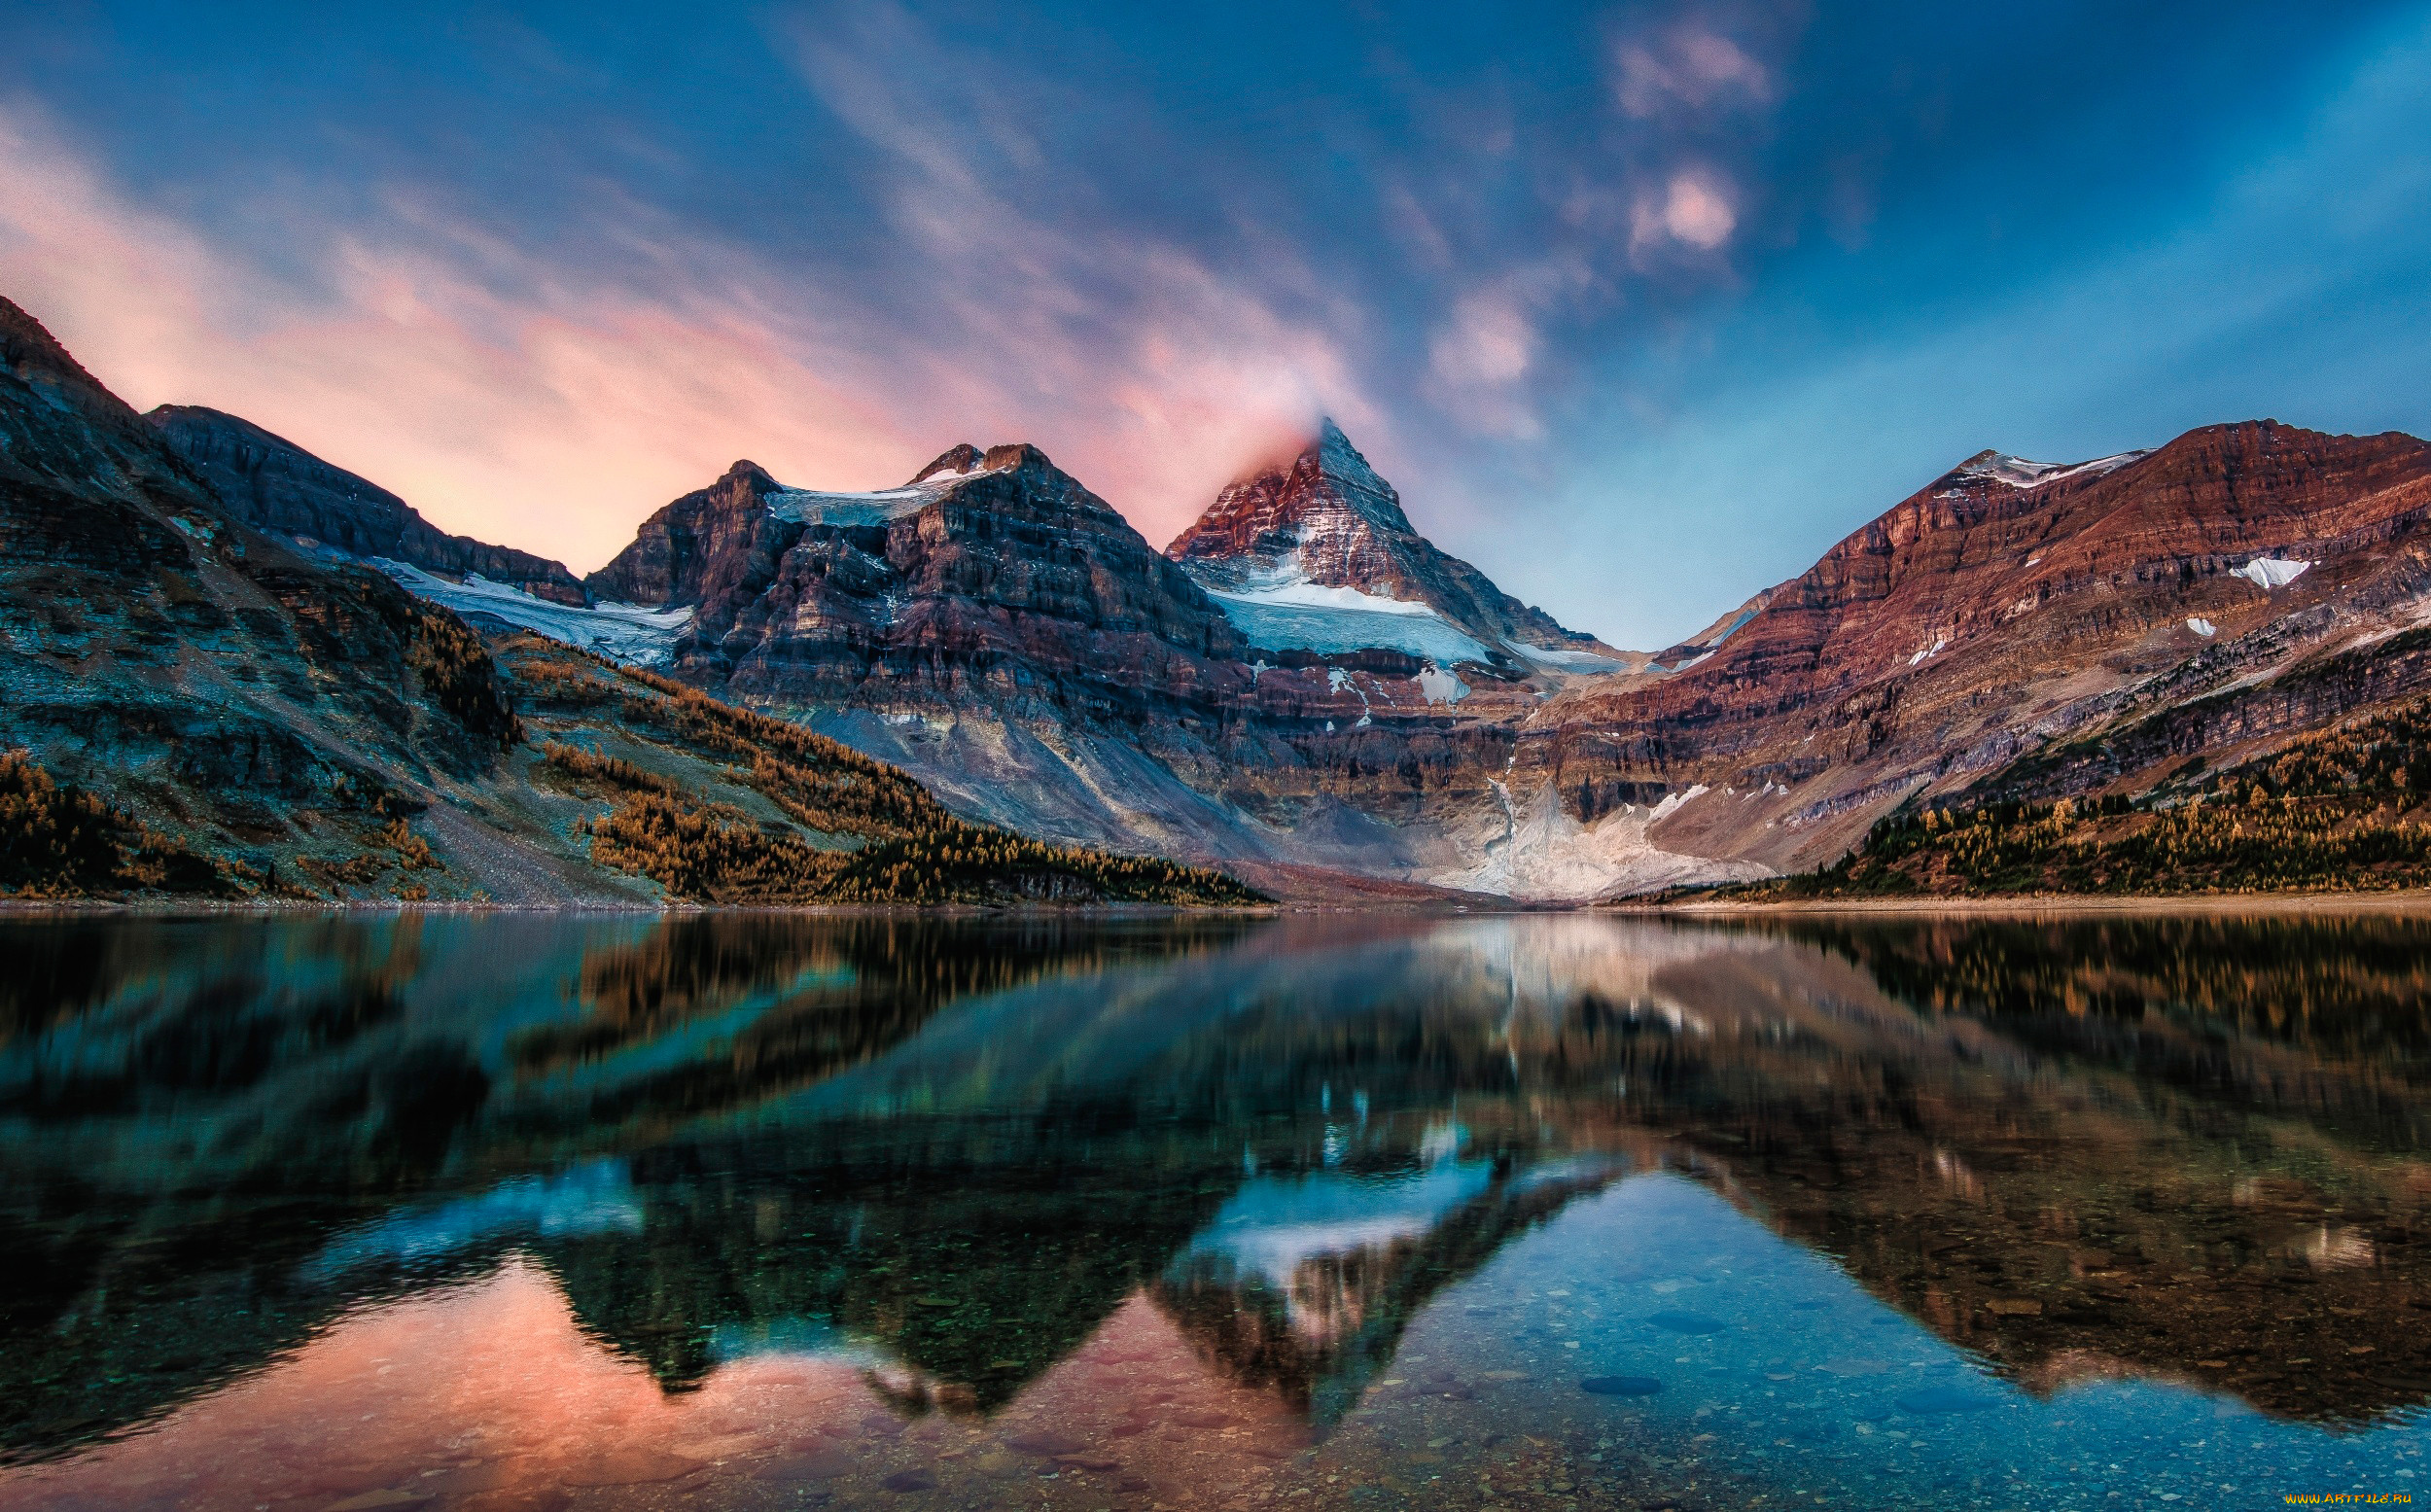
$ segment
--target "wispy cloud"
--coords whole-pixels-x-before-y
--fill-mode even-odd
[[[400,205],[386,232],[325,224],[297,209],[292,227],[297,263],[283,275],[112,184],[21,102],[0,111],[0,282],[130,404],[200,403],[241,414],[404,495],[444,528],[506,541],[588,568],[619,548],[642,514],[747,454],[796,475],[863,483],[891,482],[927,440],[870,400],[873,373],[790,335],[765,276],[719,249],[691,245],[670,256],[692,268],[691,282],[648,293],[537,260],[424,206]]]
[[[809,87],[893,165],[884,204],[916,297],[925,388],[964,428],[1034,437],[1120,506],[1159,545],[1191,521],[1246,460],[1271,451],[1279,435],[1304,433],[1321,410],[1390,446],[1388,412],[1359,379],[1365,315],[1354,299],[1333,293],[1288,241],[1237,233],[1237,265],[1220,269],[1205,251],[1157,234],[1075,186],[1019,125],[1018,80],[990,58],[957,56],[955,45],[891,8],[867,8],[847,24],[801,28],[784,38]]]
[[[1709,18],[1694,16],[1677,18],[1651,33],[1623,38],[1614,47],[1615,95],[1624,112],[1633,119],[1650,120],[1677,114],[1764,106],[1774,100],[1774,70],[1748,54],[1740,42],[1716,29]]]
[[[25,101],[0,107],[0,281],[133,404],[202,403],[242,414],[404,495],[440,525],[593,566],[621,546],[642,515],[747,455],[790,480],[839,486],[883,486],[955,440],[1033,440],[1117,505],[1157,545],[1179,532],[1243,464],[1329,412],[1390,452],[1388,411],[1362,389],[1352,348],[1365,316],[1277,242],[1252,279],[1219,271],[1203,253],[1121,224],[1041,217],[1022,201],[1021,178],[1043,171],[1042,151],[972,69],[945,78],[951,48],[881,9],[856,34],[792,38],[805,81],[882,156],[896,257],[881,288],[824,281],[609,193],[581,258],[544,254],[435,199],[392,190],[374,226],[287,203],[280,268],[116,184]]]

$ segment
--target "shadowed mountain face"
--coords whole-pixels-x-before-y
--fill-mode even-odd
[[[494,764],[510,715],[477,668],[453,659],[473,639],[452,617],[424,608],[382,576],[325,565],[244,526],[144,420],[98,384],[29,316],[0,299],[0,616],[9,632],[0,650],[0,748],[30,748],[60,779],[92,784],[153,825],[204,843],[284,827],[290,809],[316,805],[335,817],[362,811],[384,789],[474,776]]]
[[[1726,933],[1586,918],[1333,924],[581,918],[12,923],[0,1037],[0,1235],[20,1286],[0,1320],[1,1429],[17,1457],[46,1457],[212,1392],[367,1298],[406,1297],[530,1256],[585,1330],[675,1391],[705,1389],[753,1359],[801,1354],[868,1370],[897,1411],[1011,1411],[1138,1303],[1154,1310],[1198,1369],[1324,1434],[1447,1365],[1441,1400],[1472,1401],[1496,1381],[1634,1357],[1632,1338],[1793,1339],[1829,1319],[1781,1310],[1828,1294],[1835,1316],[1905,1318],[2036,1399],[2103,1380],[2195,1384],[2293,1422],[2361,1424],[2431,1400],[2431,1328],[2357,1329],[2357,1318],[2413,1318],[2429,1292],[2425,927],[2411,921],[1873,925]],[[1575,1248],[1574,1226],[1648,1201],[1752,1279]],[[1443,1334],[1518,1309],[1507,1335],[1550,1357],[1497,1374]],[[1877,1368],[1818,1334],[1814,1370],[1858,1391]],[[1715,1195],[1683,1211],[1661,1183],[1681,1178]]]
[[[448,577],[475,574],[564,605],[586,605],[583,587],[560,563],[440,531],[397,496],[239,417],[202,406],[161,405],[144,415],[175,451],[195,469],[238,520],[293,541],[308,551],[323,547],[356,558],[387,558]]]

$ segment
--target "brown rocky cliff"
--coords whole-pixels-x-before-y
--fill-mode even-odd
[[[2431,506],[2431,446],[2407,436],[2339,437],[2250,421],[2197,430],[2136,460],[2016,487],[1973,464],[1948,474],[1836,545],[1808,573],[1771,591],[1755,614],[1708,658],[1669,678],[1580,688],[1557,698],[1533,722],[1519,764],[1590,815],[1651,784],[1734,789],[1733,803],[1681,812],[1676,837],[1803,864],[1837,854],[1872,817],[1919,786],[1961,784],[2064,733],[2096,725],[2160,683],[2186,698],[2321,648],[2431,586],[2414,536]],[[2275,555],[2316,563],[2287,586],[2268,590],[2236,572],[2255,557]],[[2207,639],[2189,620],[2216,626]]]
[[[749,529],[730,474],[718,511],[728,544],[708,559],[729,563],[748,553],[753,571],[703,574],[697,631],[677,652],[681,673],[766,703],[814,704],[867,694],[912,702],[992,698],[1014,705],[1140,710],[1206,699],[1214,686],[1249,684],[1238,636],[1205,592],[1145,542],[1117,512],[1030,445],[992,447],[963,476],[887,521],[839,524],[775,521]]]
[[[635,541],[584,582],[599,599],[637,604],[710,606],[766,585],[777,557],[792,542],[793,531],[769,513],[766,497],[783,491],[781,484],[756,464],[742,459],[711,485],[680,497],[649,517],[637,530]]]

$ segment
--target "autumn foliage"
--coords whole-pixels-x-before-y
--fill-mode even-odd
[[[761,796],[798,828],[757,818],[638,762],[559,740],[544,740],[542,779],[563,791],[605,801],[609,808],[581,822],[594,862],[655,880],[670,897],[710,904],[972,904],[1095,902],[1233,905],[1263,901],[1260,896],[1217,872],[1151,858],[1132,858],[1048,844],[962,821],[903,773],[797,725],[724,704],[667,678],[607,663],[564,648],[525,641],[511,659],[517,685],[541,724],[562,710],[567,725],[594,726],[600,710],[613,704],[626,738],[677,757],[719,762],[722,779]]]
[[[1993,802],[1927,806],[1878,822],[1858,853],[1820,872],[1731,890],[1735,896],[1793,897],[1904,894],[1989,895],[2033,892],[2125,894],[2379,891],[2431,885],[2431,700],[2419,700],[2343,726],[2301,737],[2273,754],[2208,774],[2196,769],[2140,795],[2114,794],[2046,803]]]
[[[113,897],[137,892],[217,896],[237,891],[223,870],[177,840],[153,831],[98,796],[72,785],[60,785],[23,751],[0,754],[0,894],[40,898]]]

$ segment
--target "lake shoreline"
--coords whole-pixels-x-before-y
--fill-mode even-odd
[[[658,918],[729,915],[822,918],[872,917],[965,919],[999,917],[1253,917],[1369,914],[1397,916],[1474,917],[1588,915],[1678,918],[1749,917],[1789,914],[1947,915],[2247,913],[2431,912],[2431,888],[2342,893],[2136,895],[2037,895],[1793,899],[1773,901],[1711,899],[1655,901],[1627,898],[1583,902],[1480,898],[1474,901],[1428,899],[1204,905],[1140,902],[989,904],[726,904],[602,899],[521,903],[468,900],[415,900],[0,898],[0,918],[90,915],[116,917],[229,917],[616,914]]]
[[[1713,917],[1786,914],[1941,914],[1994,915],[2020,913],[2133,914],[2270,912],[2295,914],[2431,911],[2431,889],[2397,889],[2372,892],[2254,894],[2118,895],[2057,894],[1988,897],[1935,897],[1787,899],[1772,901],[1714,899],[1637,903],[1621,901],[1602,906],[1602,911],[1670,917]]]
[[[969,919],[1004,916],[1110,918],[1186,916],[1266,916],[1298,911],[1411,911],[1395,908],[1305,910],[1271,904],[1207,905],[1153,903],[1023,904],[697,904],[682,901],[578,900],[527,903],[478,901],[248,899],[0,899],[0,918],[67,916],[231,918],[247,917],[445,915],[452,916],[608,914],[665,919],[731,915],[830,918],[878,916]]]

